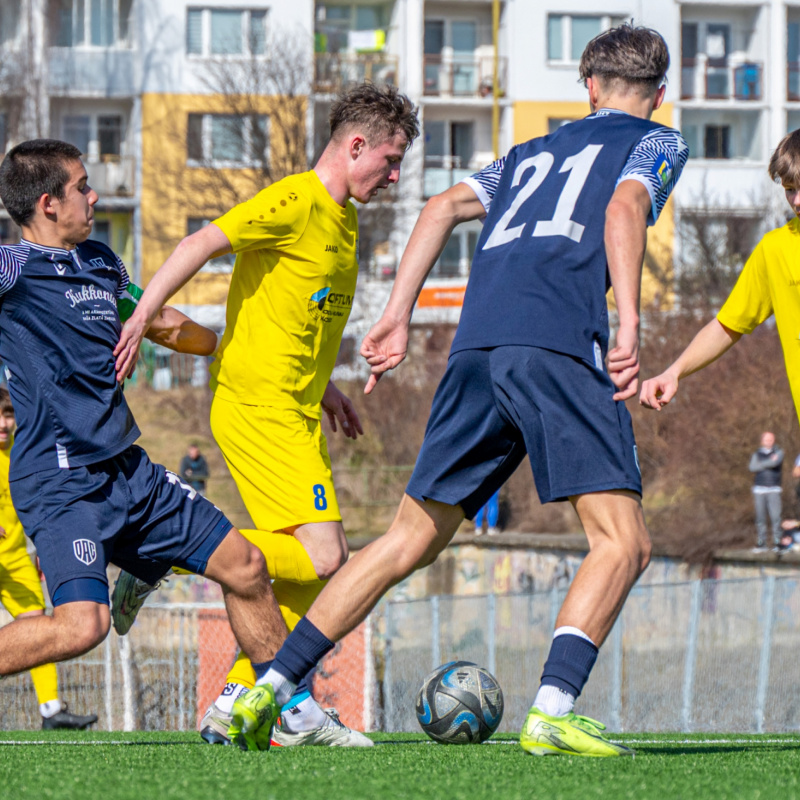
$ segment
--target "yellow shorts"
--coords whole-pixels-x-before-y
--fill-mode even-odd
[[[0,564],[0,602],[15,619],[21,613],[45,609],[45,604],[41,582],[37,571],[26,549],[22,547],[3,554]]]
[[[331,464],[320,420],[311,419],[298,410],[233,403],[215,396],[212,402],[210,416],[211,428],[254,524],[259,530],[278,531],[293,526],[315,522],[341,521],[341,517],[332,479]]]

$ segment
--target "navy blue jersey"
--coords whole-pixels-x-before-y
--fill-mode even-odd
[[[128,278],[124,265],[108,247],[97,241],[85,241],[72,251],[45,247],[22,240],[20,244],[0,247],[0,358],[4,363],[18,427],[11,459],[10,478],[14,480],[42,470],[90,465],[122,453],[140,434],[116,378],[113,351],[122,330],[116,303],[126,292]]]
[[[630,179],[642,181],[651,195],[650,223],[656,220],[688,157],[688,148],[678,132],[616,110],[603,110],[564,126],[552,134],[515,146],[506,157],[467,180],[488,211],[476,250],[459,325],[451,351],[510,345],[530,345],[596,361],[607,349],[609,332],[606,298],[609,282],[604,240],[606,208],[620,181]]]

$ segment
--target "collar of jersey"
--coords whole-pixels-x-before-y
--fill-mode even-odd
[[[587,119],[591,119],[599,117],[606,116],[612,114],[619,114],[629,116],[628,112],[626,112],[620,109],[612,108],[603,108],[594,112],[587,117]]]
[[[64,256],[72,260],[71,251],[63,248],[57,248],[45,246],[37,243],[32,242],[24,238],[21,238],[19,243],[48,254],[57,255],[64,257]]]

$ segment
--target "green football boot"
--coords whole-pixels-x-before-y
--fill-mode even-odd
[[[520,735],[520,743],[523,749],[530,754],[542,756],[558,754],[595,757],[634,756],[632,749],[614,743],[605,738],[602,733],[606,726],[595,720],[577,715],[572,712],[560,717],[546,715],[535,707],[531,707]]]
[[[270,684],[256,686],[248,692],[236,700],[233,706],[231,723],[228,729],[228,737],[233,744],[244,750],[268,750],[270,746],[272,729],[280,713],[280,708],[276,702],[273,689]]]

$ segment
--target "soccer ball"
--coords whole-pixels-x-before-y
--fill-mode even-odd
[[[496,680],[487,670],[467,661],[455,661],[442,665],[426,677],[417,697],[416,710],[418,721],[424,732],[435,741],[448,744],[467,744],[483,742],[493,734],[502,720],[504,706],[502,690]]]

